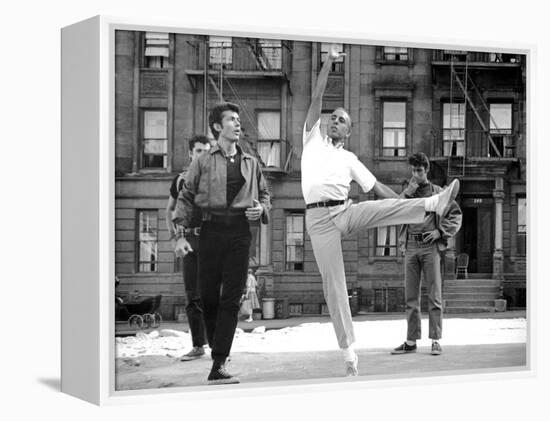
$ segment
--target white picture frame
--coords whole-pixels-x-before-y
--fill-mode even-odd
[[[228,25],[222,30],[213,26],[194,27],[166,21],[99,16],[64,28],[62,32],[62,373],[61,391],[99,405],[139,402],[145,396],[152,401],[176,401],[182,399],[198,399],[261,394],[260,387],[267,387],[276,394],[286,394],[298,390],[308,392],[327,392],[336,387],[345,390],[356,386],[344,383],[316,380],[273,385],[268,383],[236,389],[180,388],[121,392],[114,390],[114,298],[113,294],[114,260],[114,141],[114,43],[114,31],[119,29],[130,30],[155,30],[163,32],[227,34],[234,35],[273,36],[282,35],[274,31],[258,32],[258,28],[251,29]],[[376,44],[383,41],[388,42],[387,37],[371,37],[364,39],[355,34],[340,32],[317,32],[296,30],[284,36],[293,39],[327,41],[333,39],[348,43]],[[514,370],[493,370],[481,375],[478,371],[471,376],[485,379],[522,377],[532,373],[531,327],[528,331],[527,365],[518,372]],[[400,378],[367,378],[360,382],[363,388],[398,385]],[[515,48],[532,60],[532,48],[525,46]],[[420,43],[395,38],[390,41],[413,47]],[[532,312],[533,300],[528,292],[528,315]],[[410,385],[420,384],[423,379],[408,378]],[[481,48],[483,44],[475,45],[468,43],[469,48]],[[452,45],[455,50],[462,46]],[[463,379],[470,377],[465,372]]]

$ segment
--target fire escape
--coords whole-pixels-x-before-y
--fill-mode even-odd
[[[285,139],[284,131],[287,95],[292,95],[289,80],[286,72],[283,52],[285,48],[292,55],[291,45],[286,41],[275,41],[252,39],[229,38],[225,41],[210,37],[202,37],[201,42],[194,43],[197,57],[203,56],[204,60],[194,69],[186,69],[186,75],[197,93],[200,77],[203,83],[202,89],[203,101],[204,131],[208,132],[208,107],[213,102],[229,101],[238,104],[244,129],[239,143],[245,151],[255,156],[262,164],[265,172],[275,174],[273,175],[288,173],[293,152],[293,145]],[[260,128],[261,122],[255,120],[255,110],[251,108],[250,103],[243,93],[239,91],[238,79],[261,80],[281,80],[281,134],[269,136],[274,131],[264,125]],[[240,58],[236,63],[233,58],[238,54]],[[263,132],[264,139],[260,139],[260,132]],[[215,93],[215,100],[210,94]]]
[[[519,58],[513,55],[446,50],[434,51],[433,72],[441,78],[447,73],[449,94],[449,112],[447,126],[443,129],[444,156],[446,157],[447,177],[465,177],[470,159],[485,158],[515,158],[515,136],[500,127],[491,112],[490,107],[477,84],[474,75],[478,75],[483,71],[496,71],[500,69],[520,69]],[[475,131],[467,126],[475,121],[481,130]],[[494,135],[507,132],[503,137]],[[486,142],[486,149],[479,142]],[[508,62],[503,62],[503,55]]]

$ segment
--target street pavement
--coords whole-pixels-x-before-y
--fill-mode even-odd
[[[358,348],[360,377],[354,378],[344,378],[345,369],[339,349],[329,350],[290,352],[247,352],[241,348],[233,352],[227,369],[241,379],[241,385],[215,386],[237,388],[267,382],[312,381],[316,382],[325,379],[340,381],[354,381],[372,378],[386,378],[456,374],[491,370],[506,371],[526,369],[527,347],[525,342],[447,345],[442,341],[443,353],[437,357],[430,354],[430,340],[419,341],[418,352],[404,355],[390,355],[391,347],[378,347]],[[115,390],[152,389],[191,386],[205,386],[211,363],[207,347],[207,353],[202,359],[183,363],[176,356],[158,355],[145,355],[137,357],[122,357],[116,359]],[[267,330],[296,326],[306,323],[330,323],[330,318],[322,316],[296,317],[280,320],[259,320],[249,323],[239,321],[239,327],[248,332],[259,326],[265,326]],[[493,313],[446,315],[445,319],[487,319],[498,319],[501,326],[508,319],[525,318],[525,311],[511,311],[502,313]],[[354,317],[354,322],[381,320],[403,320],[403,314],[364,314]],[[161,329],[187,330],[186,323],[163,323]],[[403,338],[404,331],[388,332],[396,338],[396,347]],[[117,335],[126,335],[132,333],[122,326],[117,326]]]

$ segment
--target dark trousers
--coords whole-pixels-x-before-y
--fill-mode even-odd
[[[436,244],[428,245],[409,239],[407,245],[405,256],[405,287],[407,322],[408,327],[407,332],[407,340],[416,340],[421,338],[421,273],[427,286],[428,296],[429,334],[430,339],[440,339],[442,334],[442,288],[440,255]]]
[[[213,361],[222,362],[229,356],[236,327],[238,322],[239,302],[246,284],[251,236],[248,222],[244,216],[240,218],[232,218],[231,222],[225,223],[206,221],[202,223],[200,240],[199,267],[201,285],[200,290],[208,341],[212,350],[211,354]]]
[[[186,310],[187,317],[191,333],[193,347],[201,347],[206,344],[204,319],[200,296],[198,270],[198,255],[199,241],[197,237],[189,236],[187,239],[194,251],[187,254],[183,259],[183,276],[187,301]]]

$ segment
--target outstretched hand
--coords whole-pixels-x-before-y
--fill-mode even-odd
[[[347,54],[338,51],[339,49],[339,44],[331,44],[329,47],[329,49],[327,55],[330,59],[335,60],[341,57],[346,55]]]

